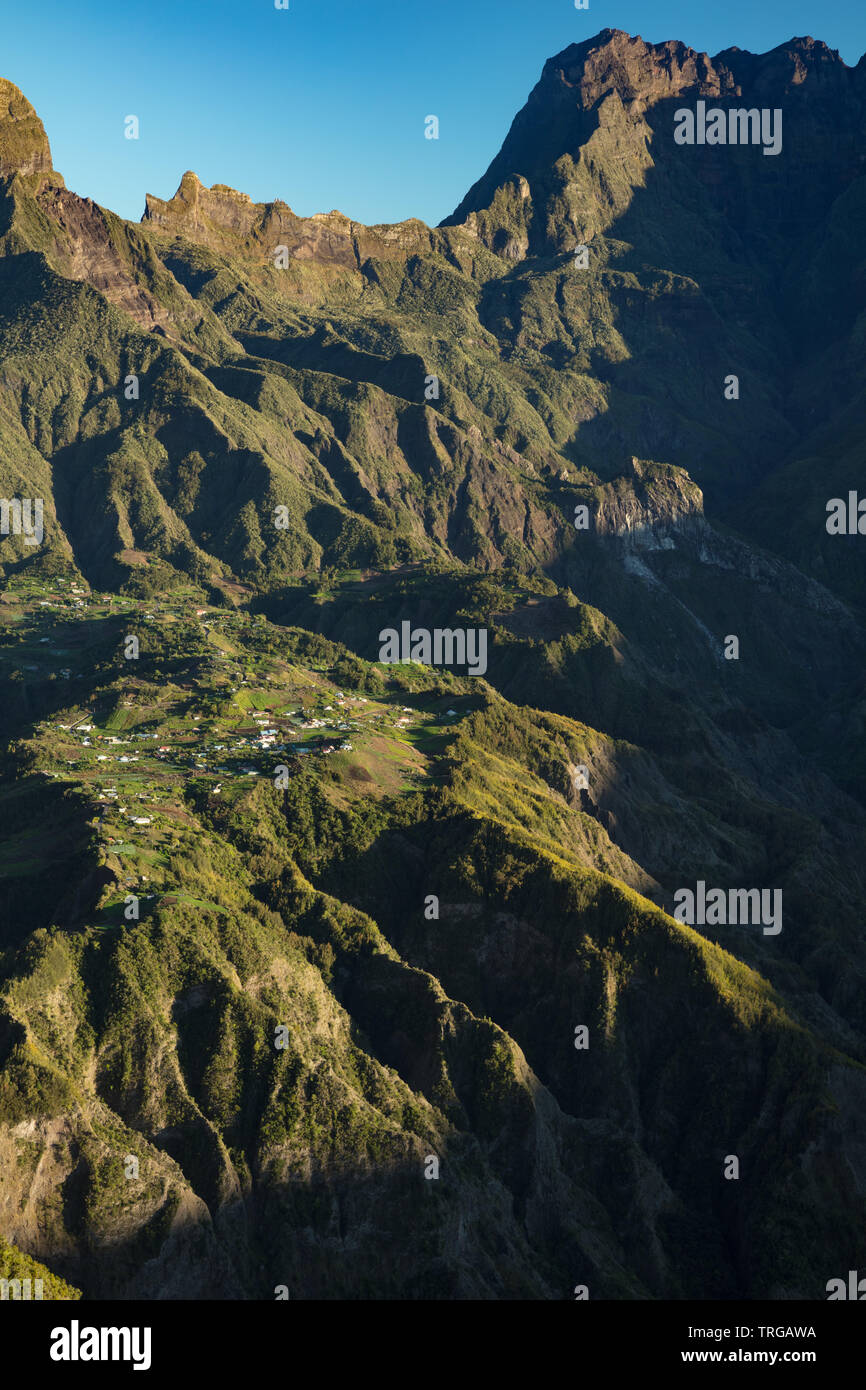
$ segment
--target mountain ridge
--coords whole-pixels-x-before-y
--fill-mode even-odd
[[[34,110],[14,88],[0,117],[0,492],[44,502],[44,538],[14,528],[0,539],[0,733],[0,1227],[15,1259],[53,1270],[66,1297],[270,1298],[283,1285],[297,1298],[571,1298],[576,1280],[602,1298],[822,1298],[829,1278],[856,1265],[865,1207],[866,851],[866,570],[857,537],[828,534],[825,503],[856,485],[866,415],[863,112],[863,61],[843,72],[825,45],[796,39],[767,55],[704,55],[606,30],[550,60],[497,156],[449,220],[365,227],[337,211],[306,218],[185,172],[172,199],[148,196],[142,221],[127,221],[64,188]],[[786,110],[781,154],[675,145],[675,104],[715,85],[719,101],[760,99]],[[784,930],[675,921],[674,894],[696,884],[783,894]],[[486,672],[380,661],[382,631],[485,630]]]

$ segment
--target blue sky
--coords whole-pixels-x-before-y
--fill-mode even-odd
[[[547,57],[610,26],[655,42],[676,38],[711,54],[733,45],[761,53],[798,34],[822,39],[852,66],[866,49],[866,2],[859,0],[676,0],[589,0],[588,10],[575,10],[573,0],[289,0],[289,10],[277,11],[272,0],[44,0],[37,4],[0,0],[0,73],[20,86],[43,118],[57,166],[71,188],[130,218],[139,219],[147,192],[170,198],[188,167],[206,183],[224,182],[264,202],[279,196],[301,215],[337,208],[362,222],[395,221],[414,214],[433,224],[449,213],[494,156]],[[132,113],[140,119],[140,140],[124,140],[123,120]],[[439,141],[424,139],[424,118],[434,113],[440,120]]]

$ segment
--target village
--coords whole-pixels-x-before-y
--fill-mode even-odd
[[[203,604],[195,591],[145,601],[96,595],[77,582],[26,580],[0,593],[0,668],[7,676],[17,669],[27,690],[50,707],[32,728],[36,775],[84,791],[92,811],[90,826],[105,854],[124,865],[120,889],[150,898],[154,888],[171,891],[171,857],[192,822],[187,799],[195,791],[212,803],[245,795],[261,779],[280,787],[305,770],[321,778],[328,797],[339,806],[358,796],[400,795],[437,779],[432,760],[471,705],[458,679],[445,678],[455,692],[449,697],[423,692],[424,671],[418,667],[412,677],[423,686],[411,705],[393,691],[376,696],[336,685],[326,667],[307,665],[255,648],[256,621],[247,613]],[[139,634],[142,659],[125,661],[116,618],[125,632]]]

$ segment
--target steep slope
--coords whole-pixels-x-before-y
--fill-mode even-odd
[[[850,69],[825,44],[801,37],[761,56],[731,48],[711,59],[676,42],[653,46],[617,30],[606,31],[551,58],[495,160],[449,219],[501,254],[533,266],[588,244],[589,271],[556,280],[517,273],[511,293],[497,293],[490,306],[514,344],[542,345],[552,315],[566,361],[588,337],[571,305],[584,299],[574,281],[611,307],[619,352],[601,371],[610,407],[577,433],[594,452],[579,455],[603,471],[599,455],[621,461],[633,429],[647,453],[687,467],[722,511],[736,501],[737,524],[844,592],[863,600],[862,554],[827,540],[825,503],[857,483],[857,459],[852,447],[863,413],[859,342],[864,302],[862,239],[866,62]],[[714,110],[753,109],[781,112],[781,149],[768,158],[755,146],[679,145],[674,138],[676,110],[694,110],[699,99]],[[727,400],[722,388],[730,372],[739,377],[740,398]],[[762,507],[747,495],[758,481],[779,475],[761,489]]]
[[[52,161],[49,142],[39,117],[30,103],[19,89],[5,78],[0,78],[0,178],[16,174],[27,175],[52,172]]]
[[[307,218],[186,173],[171,200],[150,196],[136,225],[64,188],[36,113],[12,84],[0,83],[0,493],[44,503],[44,538],[13,525],[0,539],[3,778],[0,793],[0,1232],[83,1297],[321,1298],[568,1298],[578,1283],[604,1298],[822,1298],[828,1277],[856,1265],[866,1190],[863,1089],[866,1060],[866,742],[863,537],[828,535],[825,502],[856,487],[865,399],[861,377],[864,81],[814,39],[795,39],[768,54],[706,54],[609,30],[550,59],[496,159],[446,223],[366,227],[337,212]],[[697,104],[783,112],[781,150],[676,144],[675,111]],[[484,675],[381,662],[381,632],[402,626],[485,631]],[[782,894],[784,930],[674,921],[675,893],[696,883]]]
[[[0,1209],[8,1237],[89,1297],[269,1297],[284,1284],[294,1297],[565,1298],[581,1282],[597,1297],[821,1297],[827,1269],[856,1258],[864,1067],[820,1035],[834,1030],[830,1011],[809,1026],[789,974],[789,1003],[757,973],[610,876],[647,881],[570,778],[578,760],[629,764],[638,799],[657,774],[636,754],[567,719],[519,711],[466,679],[443,686],[422,669],[374,695],[348,696],[304,662],[305,634],[265,630],[214,610],[198,633],[165,611],[149,625],[148,656],[133,677],[114,673],[111,652],[130,618],[81,618],[91,647],[74,657],[77,708],[52,707],[16,752],[19,776],[0,801],[7,895],[3,945]],[[285,726],[284,708],[346,708],[357,731],[339,760],[290,756],[288,785],[273,785],[283,753],[232,752],[251,703]],[[394,760],[405,699],[437,720],[450,701],[460,718],[419,768],[421,783],[383,797],[365,771],[389,728]],[[64,872],[46,879],[35,845],[45,823],[26,812],[36,782],[56,786],[86,842]],[[339,670],[341,652],[319,641],[316,664]],[[221,682],[237,668],[248,670],[247,692]],[[742,1166],[736,1189],[722,1175],[731,1154]],[[209,645],[229,667],[208,677]],[[274,637],[284,657],[259,654]]]

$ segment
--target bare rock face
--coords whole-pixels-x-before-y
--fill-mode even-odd
[[[546,62],[541,83],[559,84],[573,91],[582,107],[587,110],[596,105],[612,92],[616,92],[624,102],[638,99],[648,104],[674,96],[689,88],[698,88],[707,95],[719,95],[731,84],[729,74],[716,72],[712,59],[705,53],[698,53],[677,40],[653,45],[619,30],[606,30],[587,43],[573,45]]]
[[[7,80],[0,78],[0,177],[7,177],[15,173],[28,174],[52,171],[52,163],[50,147],[44,128],[34,108],[15,85]]]
[[[629,475],[616,478],[595,490],[597,501],[595,527],[597,534],[619,536],[632,546],[641,549],[668,549],[674,546],[673,534],[681,530],[697,536],[703,529],[703,497],[700,489],[683,469],[632,458]]]
[[[417,219],[394,225],[369,228],[336,211],[304,218],[296,215],[282,199],[266,204],[253,202],[248,195],[218,183],[207,189],[192,171],[185,172],[175,196],[167,201],[148,194],[142,222],[150,228],[185,238],[224,254],[273,256],[276,246],[284,246],[292,259],[357,269],[370,254],[384,259],[399,258],[410,252],[428,252],[437,238]]]
[[[658,188],[659,208],[643,197],[640,216],[663,216],[668,202],[663,192],[672,172],[675,183],[685,163],[714,194],[723,212],[734,209],[753,219],[755,229],[814,219],[845,188],[859,157],[866,114],[865,64],[849,69],[834,50],[808,37],[792,39],[761,56],[731,47],[711,57],[674,40],[655,45],[619,30],[609,29],[550,58],[522,110],[517,114],[499,153],[443,226],[470,224],[489,249],[506,256],[526,227],[532,252],[564,251],[608,229],[630,209],[635,197]],[[749,156],[717,159],[713,150],[685,156],[673,138],[674,111],[681,103],[690,108],[699,98],[712,105],[779,108],[784,116],[786,160],[768,178],[766,169],[757,178]],[[504,192],[517,179],[527,184],[531,194],[517,207]]]
[[[191,170],[184,174],[175,196],[166,202],[148,193],[143,220],[167,230],[197,239],[213,224],[214,228],[241,238],[249,236],[262,211],[245,195],[218,184],[208,190]]]

